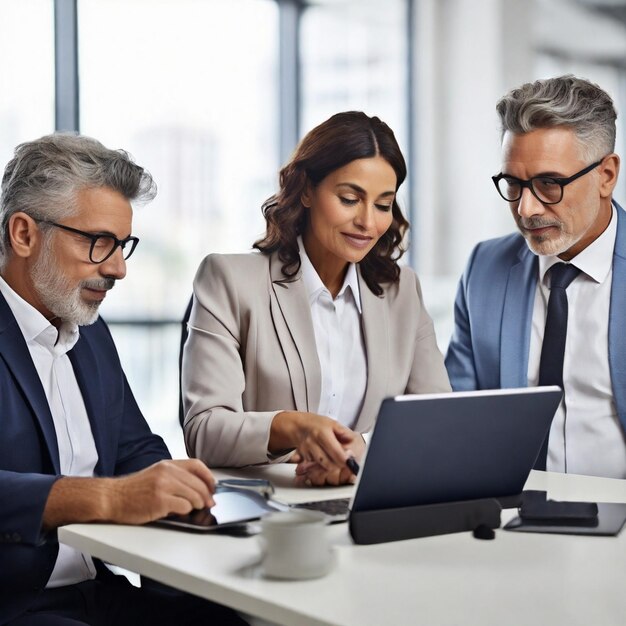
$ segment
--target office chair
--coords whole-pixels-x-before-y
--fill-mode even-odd
[[[184,424],[185,413],[184,411],[182,389],[182,361],[184,345],[188,336],[188,323],[192,307],[193,299],[193,295],[190,299],[185,311],[181,324],[181,334],[179,354],[179,421],[182,428]]]

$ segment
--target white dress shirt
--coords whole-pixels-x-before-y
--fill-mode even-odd
[[[61,474],[71,476],[92,476],[98,457],[90,424],[80,389],[67,353],[79,339],[78,326],[63,324],[58,330],[39,312],[22,298],[0,277],[0,290],[15,317],[26,342],[46,396],[53,419],[58,444]],[[59,544],[59,553],[47,587],[56,587],[78,583],[95,577],[96,571],[91,558],[64,544]]]
[[[333,418],[351,429],[355,423],[362,407],[367,381],[367,362],[361,324],[361,300],[357,273],[355,264],[350,264],[342,286],[335,300],[324,285],[307,255],[301,238],[299,238],[301,265],[303,281],[309,297],[317,351],[321,369],[321,395],[317,413]]]
[[[551,426],[546,470],[626,479],[626,439],[617,414],[611,381],[608,354],[608,326],[612,277],[612,261],[617,230],[617,214],[613,207],[612,219],[607,229],[570,262],[582,271],[567,288],[568,308],[568,324],[563,369],[564,395]],[[539,277],[534,304],[528,370],[529,385],[536,385],[539,377],[539,366],[549,294],[547,271],[553,265],[561,261],[557,256],[539,256]]]

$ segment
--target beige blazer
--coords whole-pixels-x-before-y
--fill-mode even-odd
[[[286,409],[317,413],[321,390],[321,374],[307,293],[300,274],[287,282],[281,271],[282,264],[276,254],[251,253],[238,255],[209,255],[201,263],[194,282],[194,300],[189,323],[189,336],[183,352],[182,381],[185,416],[184,434],[188,453],[214,467],[234,467],[273,461],[267,450],[271,421],[276,413]],[[364,341],[367,358],[367,386],[362,408],[354,426],[359,433],[372,429],[381,401],[386,397],[400,394],[451,391],[442,356],[437,346],[432,321],[424,308],[419,281],[411,268],[403,266],[399,283],[385,287],[383,297],[374,296],[359,273]]]

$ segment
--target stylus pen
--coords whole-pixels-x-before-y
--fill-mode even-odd
[[[358,475],[359,471],[359,465],[355,459],[354,457],[349,457],[346,461],[346,465],[355,476]]]

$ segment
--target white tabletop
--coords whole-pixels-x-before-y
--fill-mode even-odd
[[[263,579],[258,568],[260,552],[257,539],[180,532],[163,528],[86,524],[59,528],[59,540],[94,556],[176,587],[277,623],[287,625],[347,625],[424,624],[429,626],[554,624],[608,626],[625,624],[626,616],[626,530],[618,537],[593,537],[532,534],[497,531],[495,541],[476,541],[469,532],[367,546],[353,545],[345,523],[330,527],[337,562],[329,575],[319,580],[283,582]],[[626,481],[532,471],[526,489],[547,489],[549,497],[564,500],[586,500],[600,502],[626,502]],[[267,477],[274,482],[279,498],[291,502],[350,494],[351,487],[327,489],[297,489],[292,484],[293,466],[284,465],[261,469],[217,472],[218,477]],[[503,511],[503,524],[515,515],[515,511]]]

